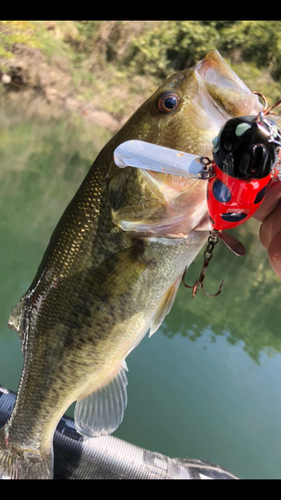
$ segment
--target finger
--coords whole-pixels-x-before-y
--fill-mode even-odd
[[[266,195],[262,203],[255,213],[253,217],[259,221],[262,222],[273,210],[281,199],[281,182],[277,181],[279,182],[274,182],[269,186],[267,190]]]
[[[264,220],[260,227],[260,232],[259,234],[262,245],[266,248],[268,248],[273,239],[281,232],[281,201],[268,216]]]

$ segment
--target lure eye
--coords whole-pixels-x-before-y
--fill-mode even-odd
[[[167,92],[161,96],[158,101],[157,106],[158,110],[162,113],[169,113],[179,107],[180,101],[180,96],[177,94],[173,92]]]
[[[237,143],[237,139],[236,138],[233,134],[233,131],[231,130],[225,130],[224,128],[224,133],[221,138],[220,143],[224,151],[229,152],[233,151],[234,150]]]
[[[225,142],[224,145],[224,149],[227,151],[232,151],[234,148],[234,144],[230,142]]]

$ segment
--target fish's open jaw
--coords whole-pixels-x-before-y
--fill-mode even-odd
[[[196,65],[196,72],[207,82],[214,85],[232,87],[237,89],[239,87],[240,91],[250,92],[248,88],[236,74],[228,65],[217,50],[213,50],[208,53],[203,60],[199,61]]]
[[[236,116],[257,114],[263,107],[259,101],[257,95],[254,95],[236,74],[228,65],[217,50],[214,50],[209,52],[203,60],[196,64],[195,69],[195,74],[199,83],[204,87],[210,96],[223,111],[228,114],[228,118]]]

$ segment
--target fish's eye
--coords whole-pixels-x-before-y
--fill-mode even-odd
[[[157,107],[160,112],[163,113],[168,113],[174,110],[179,106],[180,102],[180,96],[177,94],[173,92],[165,92],[159,99],[157,103]]]

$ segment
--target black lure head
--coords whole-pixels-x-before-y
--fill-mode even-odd
[[[260,179],[265,177],[270,174],[278,159],[278,152],[281,145],[281,134],[277,125],[273,120],[264,117],[262,112],[257,116],[248,116],[238,117],[231,119],[223,126],[218,135],[213,142],[213,156],[215,164],[224,172],[229,176],[241,179]]]

